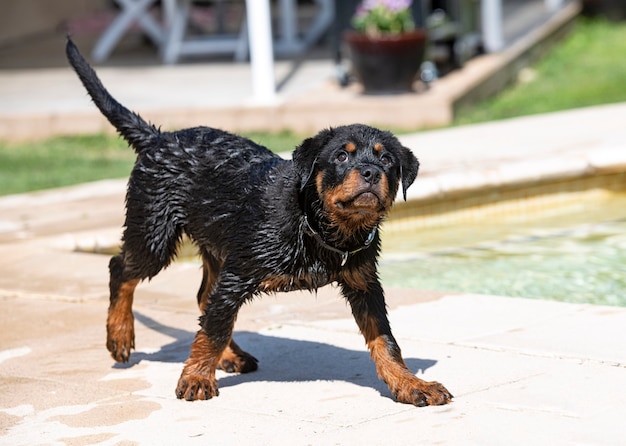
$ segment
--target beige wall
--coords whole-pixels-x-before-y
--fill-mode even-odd
[[[53,30],[64,20],[106,7],[108,4],[108,0],[0,0],[0,45],[33,34]]]

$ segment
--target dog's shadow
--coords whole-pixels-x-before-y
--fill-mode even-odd
[[[228,375],[220,378],[220,389],[246,382],[301,382],[323,380],[339,380],[374,389],[383,395],[391,396],[387,386],[377,377],[374,364],[366,348],[362,350],[350,350],[319,342],[296,340],[243,331],[236,331],[233,337],[240,346],[259,360],[259,369],[253,373]],[[148,353],[139,351],[133,352],[129,362],[124,364],[115,363],[114,368],[129,368],[143,361],[170,362],[184,362],[189,354],[189,347],[196,333],[166,326],[143,314],[135,312],[135,319],[147,327],[163,334],[173,337],[174,341],[161,347],[158,351]],[[414,372],[423,372],[436,364],[436,360],[412,358],[405,358],[406,365]]]

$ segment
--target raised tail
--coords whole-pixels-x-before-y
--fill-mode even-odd
[[[137,114],[129,110],[114,99],[102,84],[95,72],[80,53],[77,47],[68,36],[66,47],[66,54],[69,62],[74,69],[95,104],[101,112],[138,154],[150,147],[150,140],[159,134],[159,130],[145,121]]]

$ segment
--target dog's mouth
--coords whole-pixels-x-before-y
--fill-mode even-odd
[[[380,210],[382,201],[376,192],[371,189],[367,189],[358,193],[354,196],[347,200],[337,201],[334,203],[338,209],[345,210],[365,211],[376,212]]]
[[[324,198],[325,206],[333,218],[341,220],[347,219],[351,221],[355,219],[361,224],[364,218],[369,223],[379,220],[381,216],[387,212],[392,202],[388,195],[389,190],[386,178],[381,178],[377,181],[368,181],[359,170],[355,169],[347,175],[339,185],[324,191],[321,185],[321,175],[319,179],[318,191]]]

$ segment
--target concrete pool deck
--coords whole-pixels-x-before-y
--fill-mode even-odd
[[[306,293],[267,296],[243,308],[234,333],[238,342],[260,360],[259,371],[246,375],[220,374],[220,396],[212,401],[188,403],[177,400],[173,391],[198,323],[194,297],[201,277],[198,264],[179,262],[136,290],[136,349],[127,365],[115,365],[104,347],[108,256],[89,253],[118,239],[123,218],[125,180],[111,180],[61,189],[0,198],[0,445],[56,444],[83,445],[169,444],[401,444],[623,444],[626,432],[623,416],[626,408],[626,308],[391,288],[386,290],[391,322],[409,367],[424,379],[442,381],[456,397],[451,405],[418,409],[393,402],[385,385],[377,379],[373,364],[344,302],[333,287],[321,289],[317,296]],[[500,122],[402,136],[423,162],[419,178],[410,190],[413,200],[468,192],[499,184],[574,177],[594,173],[626,171],[626,103]]]

